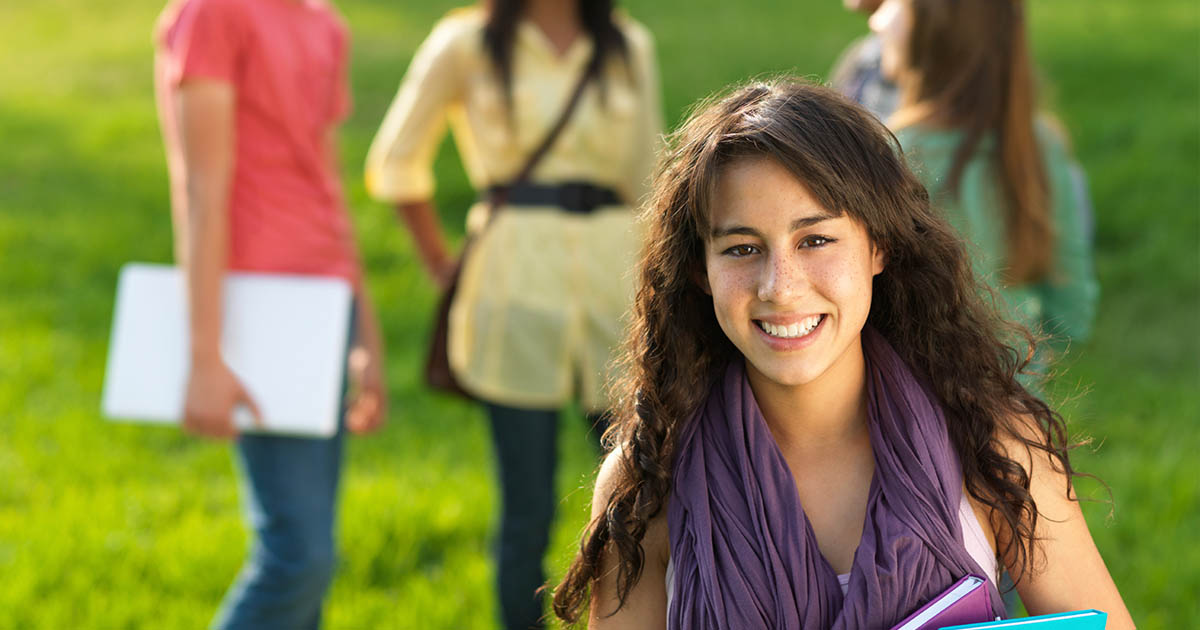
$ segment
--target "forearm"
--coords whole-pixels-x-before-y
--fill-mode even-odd
[[[356,314],[355,324],[357,331],[357,344],[376,352],[380,351],[383,346],[383,339],[377,316],[364,286],[355,294]]]
[[[397,205],[397,213],[401,217],[413,238],[422,261],[428,270],[438,270],[449,263],[450,257],[434,205],[431,201],[401,203]]]
[[[227,202],[220,191],[220,182],[195,182],[189,187],[188,202],[188,247],[190,254],[184,267],[189,301],[191,356],[193,362],[210,361],[220,358],[220,347],[223,294],[223,281],[228,249],[228,215]]]

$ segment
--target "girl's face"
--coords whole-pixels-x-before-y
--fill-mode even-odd
[[[879,37],[881,44],[881,72],[887,78],[895,80],[904,64],[905,51],[912,28],[912,10],[907,0],[884,0],[869,19],[870,29]]]
[[[705,275],[701,285],[712,297],[719,326],[747,360],[747,370],[782,386],[801,386],[815,381],[848,352],[860,352],[859,338],[870,309],[873,277],[884,269],[883,255],[871,242],[863,225],[846,215],[834,216],[814,199],[805,186],[780,164],[768,158],[749,158],[736,161],[723,170],[711,215],[712,232],[707,238]]]

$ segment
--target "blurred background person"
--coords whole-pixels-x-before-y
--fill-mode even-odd
[[[830,86],[864,106],[886,123],[899,106],[900,94],[899,86],[882,70],[882,44],[878,35],[871,32],[854,41],[842,52],[830,73]],[[1078,208],[1089,245],[1093,242],[1095,223],[1094,211],[1085,171],[1077,161],[1069,159],[1068,170],[1078,203]],[[879,8],[884,0],[842,0],[847,9],[869,16]],[[1065,128],[1051,114],[1044,112],[1040,115],[1049,129],[1056,132],[1065,146],[1069,146],[1068,135]]]
[[[603,391],[634,289],[631,271],[639,244],[632,208],[647,189],[662,125],[659,83],[651,33],[607,0],[497,0],[450,12],[438,23],[416,53],[368,154],[366,168],[367,189],[374,198],[395,204],[413,236],[425,268],[444,291],[456,270],[433,205],[433,160],[449,120],[467,173],[481,200],[468,213],[467,230],[473,243],[461,270],[449,320],[448,360],[461,386],[484,403],[490,422],[502,501],[496,576],[504,625],[509,629],[540,627],[544,604],[537,590],[545,581],[542,564],[555,508],[556,433],[559,411],[574,398],[588,415],[593,433],[604,430],[603,413],[612,406]],[[587,85],[566,123],[524,182],[512,182],[562,115],[585,74]],[[498,194],[504,199],[493,219],[487,200]]]
[[[830,74],[831,87],[863,106],[884,122],[896,110],[899,100],[899,89],[893,81],[884,75],[881,66],[882,49],[880,37],[873,33],[867,33],[853,42],[841,53]],[[883,0],[842,0],[846,9],[868,16],[874,13]]]
[[[1065,341],[1086,339],[1091,329],[1099,294],[1093,268],[1086,191],[1075,175],[1064,132],[1049,117],[1038,113],[1032,64],[1027,42],[1024,2],[1010,0],[885,0],[870,17],[870,26],[881,42],[881,73],[901,86],[899,108],[888,120],[938,206],[970,244],[976,272],[998,289],[1018,320],[1036,334],[1046,334],[1062,348]]]
[[[203,436],[235,440],[248,521],[255,534],[252,550],[213,624],[221,628],[317,628],[334,565],[333,529],[342,451],[342,430],[327,440],[237,433],[230,418],[235,405],[254,409],[254,403],[220,356],[222,283],[226,270],[276,272],[341,277],[356,287],[356,330],[352,376],[358,393],[345,412],[344,425],[357,432],[371,431],[382,423],[386,408],[380,335],[361,281],[361,273],[336,169],[335,129],[351,108],[347,80],[348,31],[330,6],[320,0],[184,0],[167,5],[157,25],[156,89],[169,173],[177,260],[186,273],[190,305],[191,365],[185,404],[184,428]]]

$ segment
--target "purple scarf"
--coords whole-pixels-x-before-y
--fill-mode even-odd
[[[867,326],[861,336],[866,363],[869,427],[876,468],[870,489],[862,539],[854,556],[847,595],[843,597],[836,573],[820,553],[789,469],[757,405],[740,361],[731,364],[700,410],[682,431],[673,473],[673,491],[668,510],[671,557],[675,572],[673,597],[668,615],[669,629],[768,628],[783,630],[852,629],[887,630],[968,573],[984,574],[965,548],[958,514],[962,476],[940,407],[881,335]],[[999,615],[1004,609],[994,585],[990,585],[992,608]]]

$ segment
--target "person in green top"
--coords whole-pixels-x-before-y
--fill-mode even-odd
[[[969,244],[976,273],[994,287],[1019,322],[1035,334],[1049,337],[1055,349],[1062,352],[1068,342],[1087,339],[1095,313],[1099,289],[1093,271],[1086,192],[1077,181],[1064,130],[1050,116],[1037,114],[1030,57],[1026,42],[1024,4],[1019,0],[885,0],[869,20],[882,42],[882,71],[901,86],[900,108],[888,121],[938,206]]]

